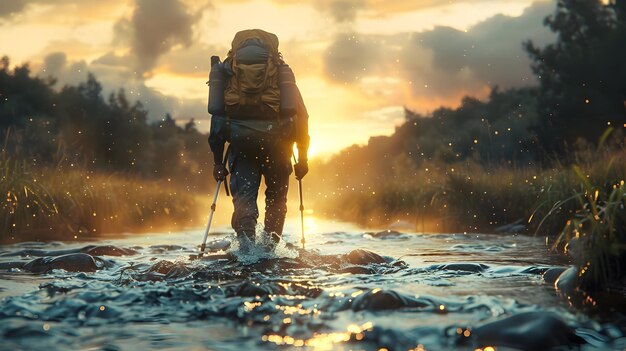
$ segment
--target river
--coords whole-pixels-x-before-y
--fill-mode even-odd
[[[621,317],[597,315],[579,307],[543,279],[548,268],[568,267],[562,256],[549,253],[545,238],[516,235],[399,233],[393,231],[371,232],[346,223],[327,221],[309,216],[306,221],[307,235],[306,250],[300,249],[299,220],[288,221],[285,240],[272,255],[259,250],[245,256],[230,242],[232,235],[225,226],[218,227],[209,237],[209,253],[199,260],[193,257],[202,238],[203,228],[171,233],[137,234],[127,233],[87,242],[28,242],[0,247],[0,349],[41,350],[81,349],[86,350],[241,350],[272,349],[295,350],[530,350],[571,347],[584,350],[623,350],[626,346]]]

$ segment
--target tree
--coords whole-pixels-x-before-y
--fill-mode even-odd
[[[626,24],[626,1],[620,0],[605,5],[597,0],[558,0],[555,13],[545,19],[545,24],[558,35],[557,41],[542,48],[537,47],[530,41],[525,43],[525,48],[534,62],[531,67],[540,80],[540,89],[538,111],[541,118],[535,128],[542,145],[550,152],[564,153],[580,137],[595,143],[608,126],[622,126],[626,121]]]

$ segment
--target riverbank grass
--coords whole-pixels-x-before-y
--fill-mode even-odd
[[[4,195],[0,205],[2,212],[0,219],[0,242],[13,242],[29,240],[67,240],[98,236],[104,233],[181,228],[197,217],[198,200],[196,196],[185,191],[181,191],[166,180],[148,180],[133,176],[116,173],[106,174],[91,172],[84,169],[71,167],[64,169],[30,165],[27,161],[13,159],[5,154],[0,160],[1,167],[0,193]]]

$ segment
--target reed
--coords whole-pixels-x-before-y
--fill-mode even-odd
[[[18,160],[4,153],[0,157],[1,174],[0,191],[4,196],[0,205],[1,214],[0,219],[0,242],[11,242],[29,240],[64,239],[82,239],[112,232],[139,231],[181,227],[190,224],[197,216],[198,200],[196,196],[174,186],[167,180],[148,180],[129,175],[96,173],[70,166],[65,169],[33,165],[24,160]]]

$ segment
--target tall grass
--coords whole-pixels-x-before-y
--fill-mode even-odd
[[[580,285],[587,290],[604,288],[616,279],[624,277],[626,268],[626,152],[623,147],[584,147],[573,156],[574,166],[565,166],[558,164],[552,169],[501,167],[487,169],[475,164],[429,165],[428,172],[414,172],[405,177],[395,177],[367,191],[345,192],[325,203],[327,212],[334,208],[337,217],[376,227],[387,226],[398,220],[414,221],[416,231],[468,231],[490,232],[513,227],[506,224],[516,223],[515,232],[546,235],[555,251],[570,251],[580,269]],[[425,216],[430,226],[420,227],[419,223]]]
[[[516,222],[526,228],[523,232],[545,234],[555,237],[563,228],[568,219],[573,216],[578,208],[576,197],[584,188],[579,175],[570,167],[559,165],[550,169],[542,169],[538,167],[495,167],[488,169],[472,163],[448,165],[428,165],[428,171],[407,172],[407,176],[394,178],[362,191],[344,191],[317,203],[317,207],[340,218],[375,227],[390,225],[395,221],[402,220],[416,223],[416,230],[420,230],[420,223],[425,216],[429,222],[439,224],[425,229],[443,231],[474,231],[493,232],[499,227]],[[590,183],[599,184],[626,179],[626,151],[599,150],[577,154],[576,163],[586,170],[585,177]]]
[[[8,242],[45,239],[76,239],[97,236],[103,233],[148,230],[181,227],[197,217],[198,198],[169,184],[168,180],[148,180],[121,174],[105,174],[89,172],[82,168],[66,167],[66,169],[36,166],[2,152],[0,156],[0,192],[3,196],[0,206],[0,242]]]

